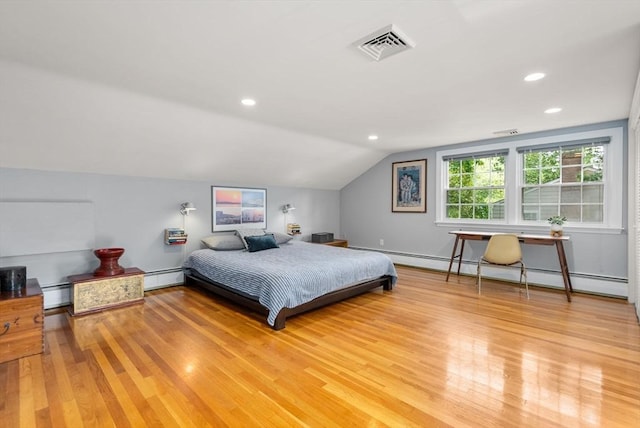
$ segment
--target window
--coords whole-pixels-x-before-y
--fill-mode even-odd
[[[531,221],[544,220],[552,216],[558,215],[566,217],[569,222],[590,223],[604,223],[604,212],[605,144],[609,144],[610,138],[585,141],[574,141],[550,146],[546,145],[537,147],[521,147],[517,149],[522,157],[521,216],[523,220]]]
[[[485,225],[500,231],[522,231],[527,229],[548,228],[547,218],[556,215],[568,217],[566,228],[596,229],[605,232],[615,233],[622,231],[624,194],[627,190],[624,172],[624,141],[626,122],[618,121],[582,127],[577,131],[560,134],[546,132],[530,138],[521,136],[502,141],[493,140],[484,144],[478,142],[436,152],[436,222],[443,225],[459,227]]]
[[[447,167],[446,214],[446,219],[505,219],[504,205],[505,199],[505,158],[506,152],[495,153],[446,158]]]

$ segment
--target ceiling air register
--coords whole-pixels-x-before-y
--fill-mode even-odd
[[[394,25],[389,25],[377,31],[376,31],[357,41],[354,44],[358,49],[369,57],[377,61],[412,48],[416,45],[408,37]]]

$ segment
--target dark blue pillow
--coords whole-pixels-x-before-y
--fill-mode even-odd
[[[248,236],[244,238],[247,244],[248,250],[250,252],[255,252],[273,248],[280,248],[277,244],[273,234],[264,234],[266,235]]]

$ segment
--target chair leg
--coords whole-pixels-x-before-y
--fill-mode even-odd
[[[478,263],[477,267],[477,271],[476,282],[478,286],[478,295],[482,294],[481,293],[481,260],[479,260]]]

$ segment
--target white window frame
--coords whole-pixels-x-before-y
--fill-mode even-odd
[[[506,231],[517,231],[530,230],[538,232],[542,229],[548,230],[549,226],[545,221],[523,221],[520,214],[522,198],[520,189],[523,185],[522,169],[523,165],[522,155],[516,151],[516,147],[533,146],[544,144],[562,143],[567,141],[606,137],[610,137],[610,143],[604,145],[604,205],[603,222],[598,224],[586,223],[565,223],[565,229],[573,230],[598,231],[605,233],[618,233],[622,232],[623,210],[623,165],[624,130],[622,126],[527,139],[522,139],[436,151],[436,222],[437,226],[485,228]],[[495,150],[508,150],[505,160],[505,220],[459,219],[446,219],[446,194],[445,187],[447,176],[446,162],[443,158],[468,154],[481,153]]]

